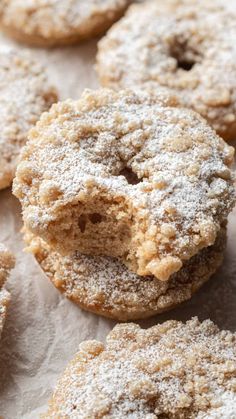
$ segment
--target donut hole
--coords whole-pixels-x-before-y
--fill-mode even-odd
[[[143,179],[139,179],[136,173],[133,172],[131,168],[125,167],[120,171],[119,175],[124,176],[129,184],[134,185],[138,184],[143,181],[141,180]]]
[[[199,60],[199,55],[195,50],[191,49],[187,42],[179,42],[177,41],[171,46],[170,51],[170,56],[176,60],[176,65],[177,69],[181,69],[188,72],[192,70],[192,69]]]
[[[178,61],[177,59],[177,67],[178,69],[182,69],[186,71],[190,71],[193,67],[195,64],[195,62],[194,61],[190,61],[184,60],[179,59]]]

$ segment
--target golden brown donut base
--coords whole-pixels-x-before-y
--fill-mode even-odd
[[[44,47],[49,48],[59,46],[64,46],[76,44],[98,36],[102,36],[110,27],[114,22],[121,18],[127,6],[120,10],[114,11],[112,16],[107,15],[106,17],[102,16],[93,17],[93,21],[91,22],[91,26],[89,26],[89,22],[85,22],[85,25],[80,25],[80,29],[77,33],[62,37],[55,37],[48,38],[35,34],[27,34],[16,28],[3,24],[3,22],[0,22],[0,28],[6,35],[20,43],[36,47]]]
[[[67,297],[84,309],[106,317],[122,321],[146,318],[171,309],[190,298],[210,277],[222,263],[226,239],[226,229],[222,228],[214,245],[204,249],[185,263],[182,269],[165,282],[159,281],[153,277],[141,277],[131,272],[120,262],[114,259],[106,257],[92,257],[79,254],[66,257],[61,256],[53,251],[40,239],[27,232],[24,237],[29,249],[33,254],[41,267],[56,288]]]

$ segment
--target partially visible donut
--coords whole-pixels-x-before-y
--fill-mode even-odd
[[[14,192],[22,204],[24,221],[27,229],[44,239],[53,248],[64,254],[77,250],[89,255],[98,254],[121,258],[129,268],[140,275],[152,275],[161,280],[166,280],[181,268],[183,263],[203,248],[213,244],[219,231],[235,201],[234,188],[234,178],[230,166],[233,160],[233,148],[228,146],[208,125],[202,117],[190,110],[173,107],[173,100],[165,97],[130,91],[113,92],[109,90],[85,91],[79,101],[68,101],[53,106],[49,112],[44,114],[29,136],[29,140],[22,154],[14,183]]]
[[[4,326],[7,314],[7,310],[10,303],[10,293],[5,289],[0,289],[0,339],[1,337],[2,331]]]
[[[27,139],[28,132],[35,124],[43,112],[49,109],[52,104],[57,101],[57,95],[55,89],[50,86],[46,75],[46,71],[30,54],[20,53],[14,50],[2,51],[0,54],[0,190],[11,185],[15,172],[20,152]]]
[[[0,5],[0,27],[9,35],[19,41],[32,45],[49,47],[59,45],[73,44],[98,35],[102,34],[111,26],[113,22],[120,18],[131,0],[52,0],[51,0],[1,0]]]
[[[15,264],[15,259],[13,255],[7,250],[5,246],[0,243],[0,338],[1,336],[2,330],[4,325],[7,312],[7,308],[9,304],[10,300],[10,294],[5,288],[5,283],[9,275]]]
[[[227,1],[223,1],[187,0],[156,0],[131,6],[124,18],[114,25],[105,37],[99,43],[97,62],[97,69],[102,86],[117,88],[140,85],[153,91],[160,86],[165,86],[173,93],[177,94],[183,106],[193,109],[201,114],[225,140],[232,140],[236,138],[236,21],[236,10],[227,11]]]
[[[147,329],[142,329],[136,324],[119,324],[108,334],[105,344],[94,340],[81,343],[79,351],[72,360],[59,380],[50,401],[47,413],[41,419],[171,419],[235,419],[236,405],[235,373],[236,367],[236,333],[219,329],[212,321],[206,320],[201,323],[196,317],[184,323],[174,320],[170,320]]]
[[[83,255],[78,252],[64,257],[50,249],[44,241],[28,232],[25,232],[25,240],[28,246],[28,250],[32,253],[47,276],[59,291],[84,309],[116,320],[123,321],[145,318],[166,311],[191,298],[196,291],[206,282],[222,263],[226,240],[226,231],[223,227],[218,235],[215,243],[211,246],[204,249],[184,263],[183,267],[176,273],[172,275],[168,281],[160,281],[153,277],[139,276],[129,271],[127,267],[117,260],[109,257]]]

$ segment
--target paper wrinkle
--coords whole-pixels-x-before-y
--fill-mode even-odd
[[[105,337],[116,322],[85,312],[59,293],[41,271],[32,255],[23,252],[23,244],[20,230],[22,225],[20,205],[9,189],[0,192],[0,239],[16,254],[17,264],[8,283],[8,288],[11,292],[12,299],[0,346],[0,415],[5,419],[29,419],[36,418],[47,409],[47,402],[57,379],[78,349],[79,343],[86,339],[96,339],[104,341]],[[188,302],[169,312],[138,323],[145,327],[170,319],[186,320],[197,315],[202,320],[209,317],[221,327],[236,331],[236,211],[231,215],[228,230],[228,245],[223,266],[213,278]],[[37,57],[47,65],[51,80],[58,88],[62,100],[68,97],[77,98],[85,87],[94,88],[98,85],[94,70],[94,62],[96,51],[96,40],[76,47],[49,50],[33,49]],[[0,40],[0,47],[7,47],[12,44],[3,37]]]

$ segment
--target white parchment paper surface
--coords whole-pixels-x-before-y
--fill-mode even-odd
[[[17,264],[8,283],[8,288],[11,292],[12,299],[0,346],[0,415],[5,419],[31,419],[36,418],[47,409],[47,402],[57,379],[76,352],[81,341],[94,338],[103,340],[115,322],[87,313],[63,297],[51,284],[42,272],[32,256],[23,252],[24,247],[21,236],[21,212],[19,203],[9,189],[0,192],[0,241],[6,243],[16,256]],[[197,315],[201,320],[209,317],[221,327],[236,331],[236,210],[231,214],[228,229],[228,244],[223,266],[218,272],[192,299],[175,310],[140,323],[144,327],[171,319],[185,320]],[[57,86],[61,100],[69,97],[77,98],[85,87],[94,88],[98,86],[93,66],[96,52],[96,40],[76,47],[50,50],[33,49],[33,52],[38,59],[46,64],[51,81]],[[3,35],[0,39],[0,48],[12,45]],[[25,49],[21,45],[15,48]]]

